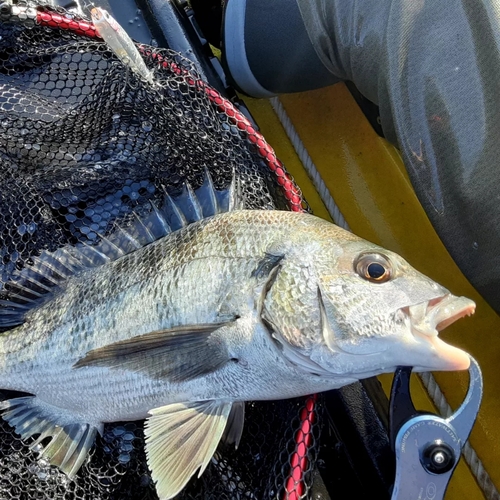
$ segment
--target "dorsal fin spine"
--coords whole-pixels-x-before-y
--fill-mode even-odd
[[[81,242],[81,244],[84,248],[89,250],[91,254],[92,253],[98,256],[103,262],[103,264],[108,262],[111,260],[109,256],[103,253],[93,246],[88,244],[87,242]]]
[[[43,297],[43,294],[38,293],[20,284],[16,283],[14,284],[9,284],[10,286],[8,292],[9,297],[18,298],[29,302],[33,302],[35,301],[31,298],[26,295],[33,295],[38,298]],[[15,292],[17,288],[17,293]],[[50,290],[52,291],[52,287]]]
[[[193,190],[190,184],[185,184],[185,186],[189,200],[191,204],[192,205],[196,220],[201,220],[203,217],[202,209],[197,196]]]
[[[126,253],[121,247],[117,245],[110,239],[98,232],[95,233],[99,236],[100,240],[99,246],[101,246],[104,244],[108,244],[114,251],[115,259],[112,260],[114,260],[122,256],[126,255]]]
[[[135,219],[137,222],[138,227],[140,227],[144,232],[146,236],[146,240],[142,246],[144,246],[155,241],[155,237],[154,236],[149,229],[138,215],[136,212],[133,212]]]
[[[62,273],[59,269],[52,265],[51,261],[46,261],[38,260],[38,269],[34,270],[39,273],[38,274],[42,275],[56,286],[61,280],[61,278],[66,279],[70,276],[66,273]],[[48,270],[51,274],[44,273],[40,268],[43,267]]]
[[[215,192],[215,188],[212,177],[209,171],[206,167],[205,169],[205,174],[204,181],[203,185],[207,184],[211,204],[213,208],[214,215],[221,213],[221,208],[219,205]]]
[[[241,192],[241,187],[239,179],[236,175],[234,168],[233,171],[232,180],[229,189],[228,203],[227,210],[229,212],[237,210],[244,208],[244,201],[243,196]]]
[[[136,250],[137,249],[141,248],[141,246],[137,239],[135,238],[128,232],[123,228],[121,226],[117,226],[117,231],[118,231],[134,246]]]
[[[172,197],[166,192],[165,193],[165,200],[167,201],[178,220],[179,222],[180,228],[187,226],[187,222],[185,217],[183,213],[179,209],[179,208]]]
[[[154,202],[151,202],[151,205],[154,212],[164,231],[165,235],[166,235],[172,232],[172,230],[170,226],[167,222],[163,215],[158,208]]]
[[[28,310],[32,307],[25,304],[22,304],[18,302],[11,301],[0,299],[0,306],[3,306],[2,314],[17,314],[20,312],[18,311],[14,311],[7,309],[10,308]]]

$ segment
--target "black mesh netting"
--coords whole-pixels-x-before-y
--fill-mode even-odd
[[[244,200],[244,208],[301,209],[302,203],[299,192],[264,140],[233,106],[199,79],[187,61],[174,52],[142,47],[143,56],[154,73],[155,85],[148,84],[118,61],[87,20],[72,17],[65,13],[22,2],[0,5],[0,135],[0,301],[13,300],[11,279],[14,271],[30,265],[39,252],[82,242],[93,245],[118,222],[126,223],[135,213],[142,217],[167,195],[181,197],[187,181],[195,191],[203,184],[207,170],[221,194],[236,177],[239,197]],[[313,414],[304,399],[282,402],[248,403],[243,439],[238,450],[221,445],[203,477],[192,481],[179,498],[194,499],[287,498],[286,488],[295,492],[289,498],[307,498],[317,455],[320,411]],[[0,418],[0,499],[155,499],[156,495],[145,460],[141,422],[109,424],[74,481],[40,459]]]

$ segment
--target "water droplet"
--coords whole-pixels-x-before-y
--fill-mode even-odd
[[[152,129],[153,128],[151,122],[147,121],[146,121],[142,123],[142,130],[144,130],[146,132],[150,132]]]
[[[37,228],[37,224],[35,222],[31,222],[27,227],[27,230],[29,234],[33,234],[36,230]]]
[[[18,226],[17,230],[18,234],[22,236],[23,235],[26,233],[26,225],[22,224],[23,225]]]
[[[474,250],[477,250],[479,246],[477,242],[473,242],[472,246]]]

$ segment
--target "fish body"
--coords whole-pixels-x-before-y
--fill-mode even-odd
[[[436,330],[475,309],[472,300],[455,297],[396,255],[314,216],[289,212],[241,210],[206,218],[100,267],[84,270],[68,278],[50,300],[26,312],[23,323],[0,337],[0,387],[27,392],[35,396],[3,402],[4,417],[24,437],[40,434],[39,442],[48,435],[53,439],[43,454],[71,476],[76,473],[103,422],[148,418],[146,425],[146,452],[161,499],[174,497],[196,470],[203,471],[223,434],[231,412],[237,412],[235,435],[241,434],[242,418],[241,403],[247,400],[281,399],[337,388],[366,377],[394,370],[399,365],[413,365],[418,370],[467,369],[469,355],[439,340]]]
[[[150,83],[153,83],[153,75],[152,71],[148,69],[139,51],[133,41],[119,23],[104,9],[97,7],[91,8],[91,17],[98,34],[106,43],[113,52],[122,62],[125,66],[129,67],[138,75],[145,79]]]

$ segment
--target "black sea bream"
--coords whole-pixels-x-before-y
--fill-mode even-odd
[[[472,300],[456,297],[414,269],[398,255],[363,240],[323,220],[307,214],[275,211],[237,210],[195,222],[122,257],[117,246],[114,260],[87,270],[82,251],[48,253],[27,270],[23,279],[34,290],[51,281],[57,285],[47,299],[7,306],[0,312],[2,325],[14,327],[0,336],[0,387],[34,395],[2,402],[3,417],[24,437],[39,435],[38,443],[53,438],[41,453],[71,477],[77,473],[104,422],[147,419],[145,431],[148,462],[161,500],[174,497],[198,469],[203,472],[224,433],[227,420],[232,422],[227,435],[237,442],[243,426],[243,401],[283,399],[336,388],[366,377],[394,370],[399,365],[412,365],[418,370],[461,370],[469,367],[468,354],[443,342],[437,336],[438,330],[475,309]],[[111,240],[102,242],[113,250]]]

